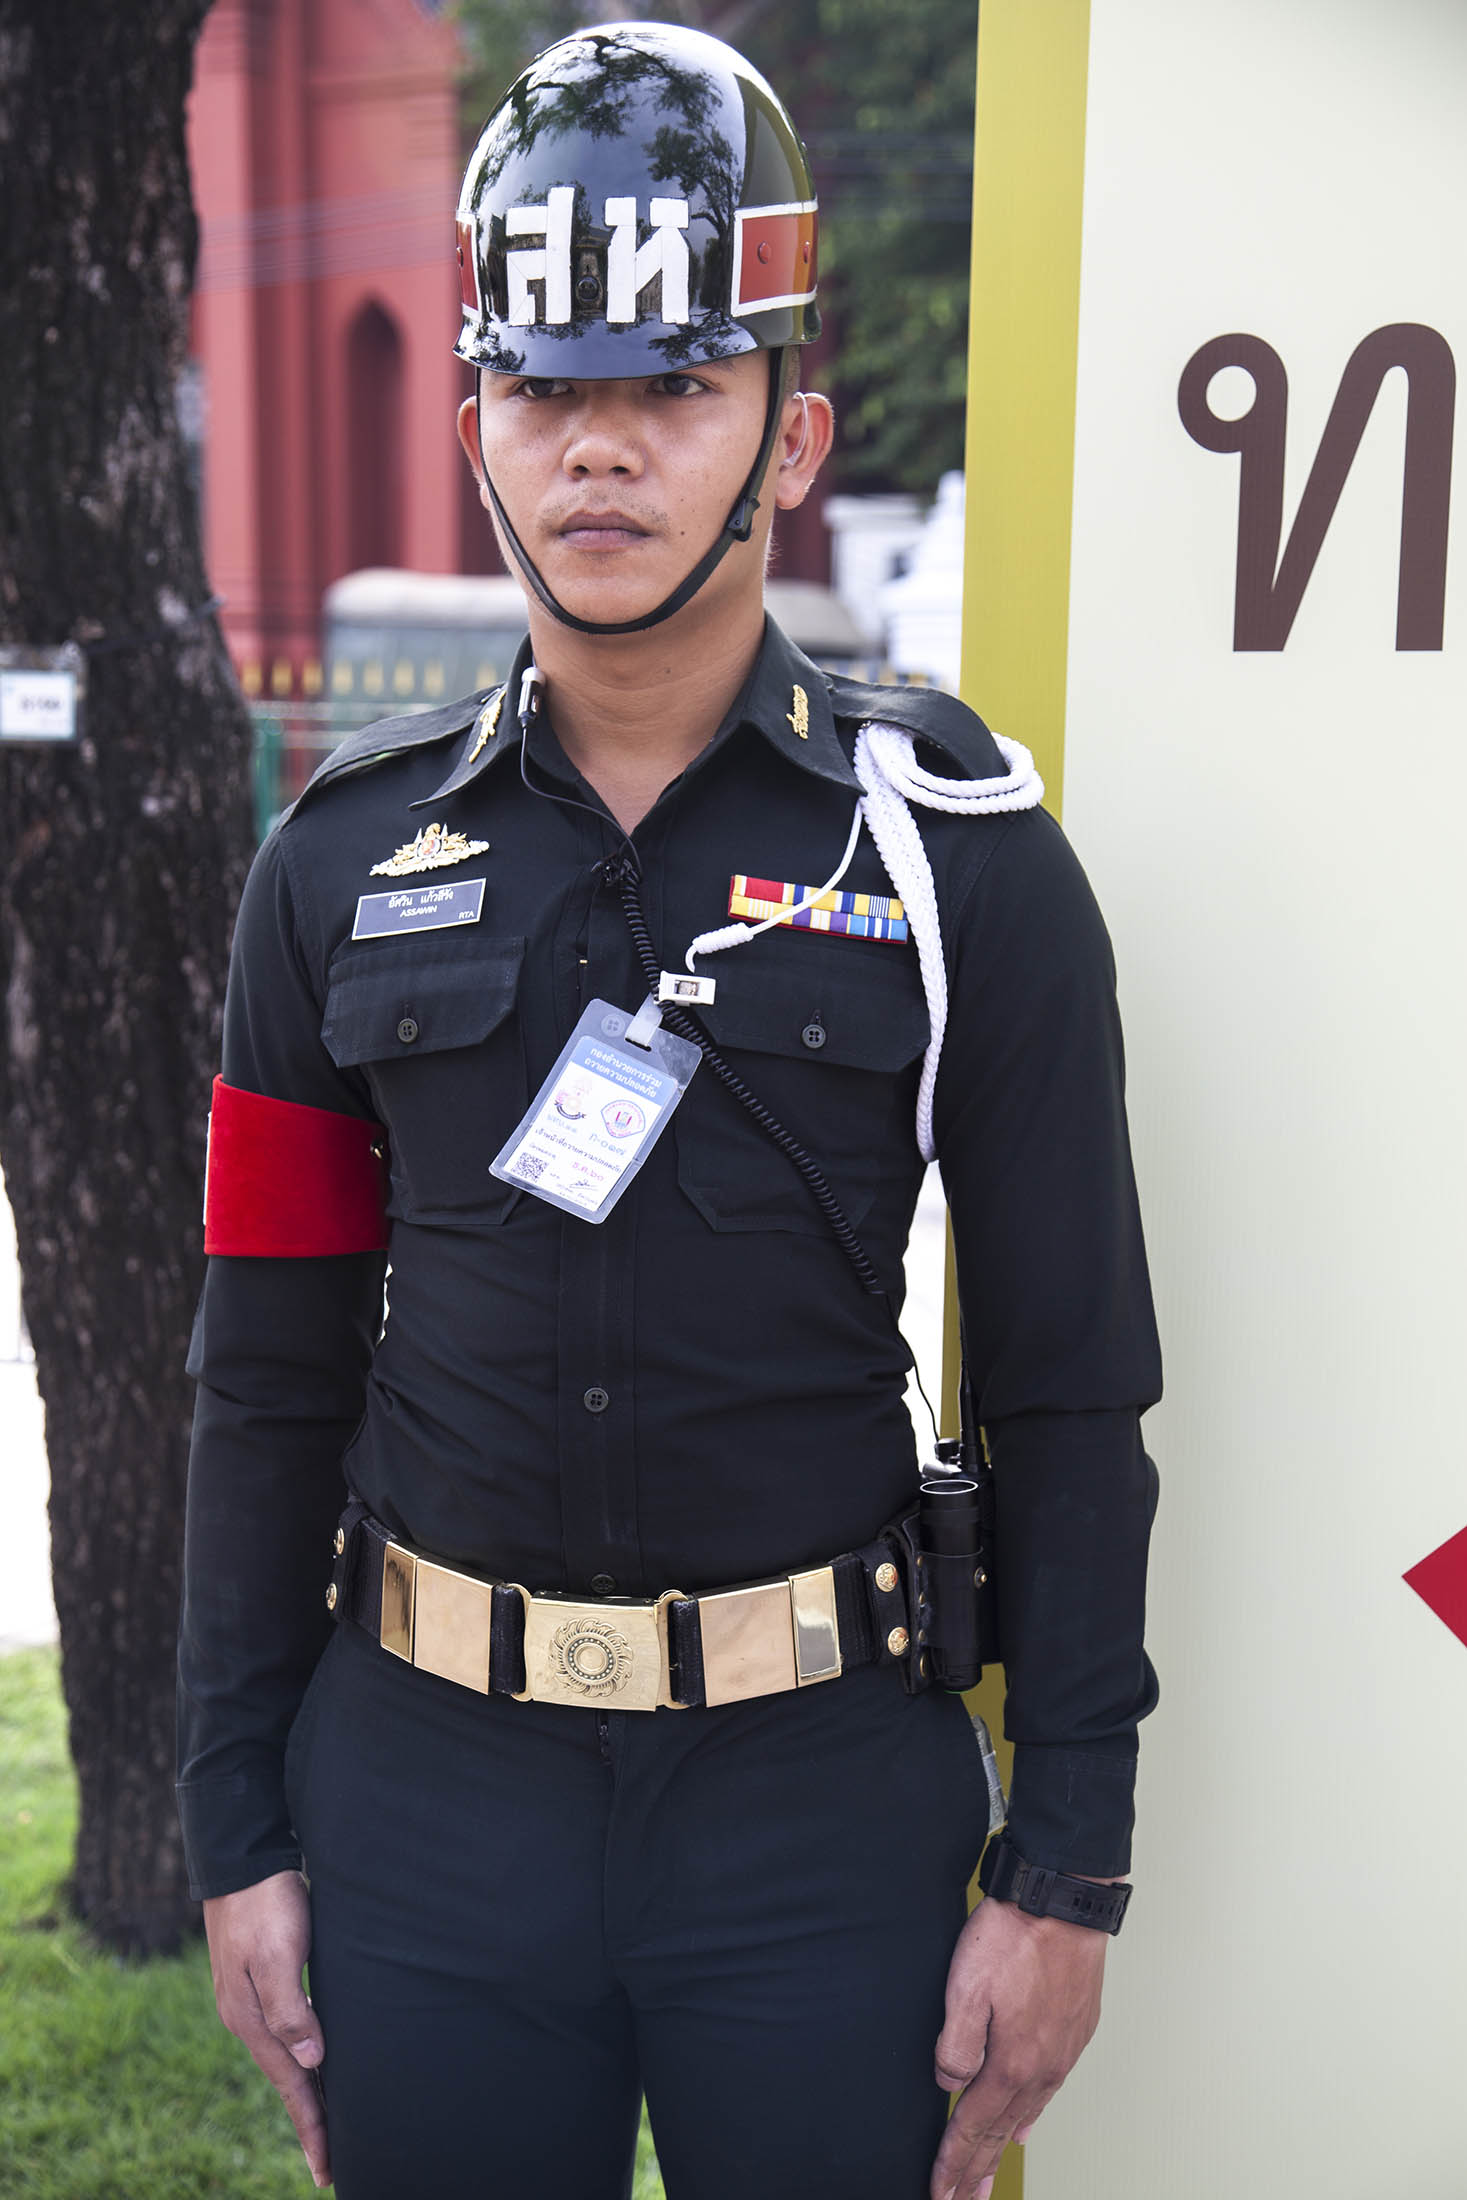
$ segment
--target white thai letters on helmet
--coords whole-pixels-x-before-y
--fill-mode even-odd
[[[527,326],[542,318],[548,324],[567,324],[571,317],[571,228],[575,194],[573,186],[551,187],[544,205],[519,205],[506,210],[505,225],[507,236],[540,235],[545,240],[541,250],[514,249],[507,252],[508,320],[512,325]],[[537,314],[535,297],[529,286],[538,279],[544,285],[544,314]]]
[[[682,326],[689,321],[689,256],[685,232],[690,213],[686,199],[654,198],[650,201],[652,233],[639,248],[636,243],[637,203],[633,197],[607,197],[604,217],[611,233],[607,257],[607,321],[612,324],[631,324],[638,318],[638,299],[651,281],[660,282],[659,309],[662,322]]]

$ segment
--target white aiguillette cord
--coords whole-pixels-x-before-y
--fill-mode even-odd
[[[908,920],[916,947],[929,1015],[930,1037],[922,1068],[916,1106],[916,1140],[924,1161],[935,1158],[932,1118],[933,1098],[948,1014],[948,991],[936,889],[927,855],[909,804],[959,815],[983,815],[1026,810],[1039,805],[1045,788],[1024,745],[993,736],[1008,769],[1003,775],[962,782],[933,774],[916,764],[912,734],[894,726],[874,722],[860,729],[855,746],[854,767],[863,787],[844,852],[832,877],[797,903],[754,925],[735,924],[697,936],[687,950],[686,965],[691,973],[695,958],[735,947],[817,905],[838,886],[854,856],[864,820]]]

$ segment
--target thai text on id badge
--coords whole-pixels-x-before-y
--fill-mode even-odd
[[[635,1017],[605,1001],[593,1000],[580,1018],[569,1041],[518,1127],[490,1165],[491,1175],[590,1223],[603,1222],[665,1129],[701,1058],[697,1045],[661,1028],[657,1007],[649,1001]]]

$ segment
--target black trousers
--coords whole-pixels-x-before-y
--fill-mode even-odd
[[[960,1701],[933,1691],[909,1700],[894,1672],[866,1669],[808,1689],[718,1710],[610,1713],[483,1698],[402,1665],[348,1623],[332,1638],[292,1732],[286,1774],[310,1879],[314,1939],[309,1980],[325,2033],[324,2089],[339,2200],[626,2200],[644,2091],[669,2200],[923,2199],[947,2104],[931,2073],[947,1967],[988,1818],[981,1756]]]

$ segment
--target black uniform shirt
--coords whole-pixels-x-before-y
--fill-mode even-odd
[[[794,1168],[704,1069],[608,1220],[593,1227],[487,1173],[592,997],[634,1010],[646,993],[619,897],[601,873],[625,837],[538,717],[522,764],[513,706],[525,645],[493,738],[481,740],[480,698],[353,737],[261,847],[240,908],[226,1012],[222,1075],[237,1088],[383,1122],[391,1135],[391,1246],[383,1329],[383,1256],[211,1259],[190,1364],[200,1383],[191,1470],[181,1675],[181,1801],[195,1891],[225,1893],[299,1861],[281,1789],[283,1741],[329,1628],[322,1596],[344,1480],[403,1538],[432,1554],[537,1588],[635,1595],[697,1591],[818,1564],[867,1541],[914,1496],[916,1456],[903,1393],[908,1359],[881,1300],[863,1292]],[[972,1379],[997,1469],[1000,1606],[1016,1764],[1009,1831],[1034,1862],[1102,1875],[1127,1868],[1137,1720],[1155,1699],[1140,1640],[1152,1482],[1137,1415],[1159,1392],[1158,1357],[1127,1141],[1111,949],[1079,865],[1043,811],[965,818],[916,809],[938,890],[951,999],[934,1120],[955,1235]],[[859,719],[882,716],[919,732],[918,759],[959,779],[1003,771],[987,729],[952,697],[829,682],[770,625],[751,683],[721,730],[635,828],[644,906],[664,966],[679,969],[693,936],[727,923],[734,874],[817,886],[837,867],[860,789],[849,762]],[[912,1113],[928,1018],[914,946],[779,927],[700,966],[718,982],[706,1028],[747,1082],[820,1164],[895,1299],[921,1171]],[[408,883],[485,879],[480,921],[404,938],[350,938],[372,868],[429,821],[489,843],[488,853]],[[866,832],[843,886],[893,891]]]

